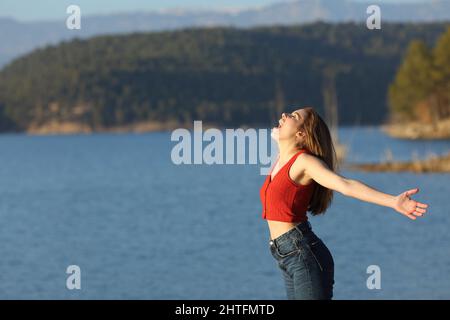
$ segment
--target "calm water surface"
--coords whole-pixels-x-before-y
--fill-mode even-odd
[[[261,217],[259,190],[264,180],[258,165],[173,165],[170,155],[175,142],[170,141],[170,133],[120,135],[110,134],[34,137],[23,135],[0,135],[0,251],[0,299],[286,299],[281,274],[268,249],[269,234],[266,223]],[[428,217],[413,222],[390,209],[367,203],[335,193],[335,198],[326,215],[310,219],[314,229],[332,251],[335,262],[335,299],[450,299],[450,255],[449,174],[373,173],[341,171],[344,176],[361,181],[386,193],[397,194],[418,186],[421,191],[415,198],[430,205]],[[376,127],[340,128],[340,139],[350,146],[348,162],[375,162],[383,159],[388,148],[395,159],[402,160],[449,152],[450,141],[405,141],[389,138]],[[81,290],[69,291],[66,287],[66,267],[73,264],[81,267]],[[382,290],[369,290],[366,286],[368,265],[379,265],[382,273]]]

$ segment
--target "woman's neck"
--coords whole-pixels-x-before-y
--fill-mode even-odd
[[[285,162],[289,160],[289,158],[300,150],[302,150],[296,144],[289,141],[280,141],[278,142],[279,154],[279,159],[281,162]]]

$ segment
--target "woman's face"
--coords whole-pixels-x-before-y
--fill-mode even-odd
[[[273,127],[271,136],[277,141],[282,140],[297,139],[298,142],[303,136],[300,130],[302,124],[303,124],[305,116],[305,112],[302,108],[289,113],[282,113],[280,120],[279,118],[279,123],[278,127]]]

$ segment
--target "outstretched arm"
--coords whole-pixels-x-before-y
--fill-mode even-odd
[[[306,154],[302,154],[301,159],[302,165],[305,169],[305,173],[319,184],[325,187],[339,192],[346,196],[352,197],[364,201],[391,208],[411,219],[414,220],[426,213],[427,204],[421,203],[410,198],[410,196],[417,193],[420,190],[417,188],[406,191],[396,196],[384,193],[377,190],[357,180],[348,179],[337,174],[328,168],[328,166],[320,159],[314,156]]]

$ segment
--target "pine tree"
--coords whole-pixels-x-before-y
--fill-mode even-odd
[[[416,116],[415,109],[418,104],[422,103],[429,98],[434,86],[434,82],[431,76],[433,68],[433,61],[431,53],[429,49],[424,42],[417,40],[413,40],[410,44],[406,52],[405,58],[396,75],[394,82],[389,88],[389,105],[391,109],[391,113],[394,115],[394,119],[415,120]]]
[[[436,115],[440,118],[450,117],[450,26],[447,30],[439,39],[436,46],[433,51],[434,63],[434,67],[432,75],[435,86],[434,90],[436,98]]]

